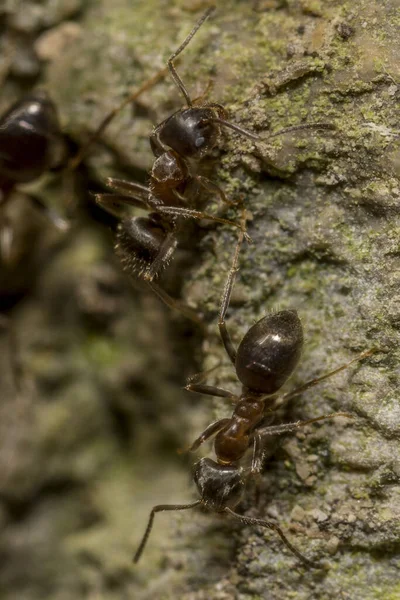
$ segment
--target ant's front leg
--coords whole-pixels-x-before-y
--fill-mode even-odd
[[[226,352],[234,366],[236,363],[237,351],[233,343],[227,328],[225,318],[229,305],[238,267],[238,263],[241,246],[243,242],[246,219],[246,213],[244,209],[242,219],[242,226],[236,246],[232,263],[225,285],[222,296],[218,325],[222,341],[226,351]]]
[[[145,201],[121,194],[109,193],[98,193],[94,195],[95,201],[99,206],[111,215],[119,219],[125,217],[126,215],[121,206],[125,204],[139,208],[146,209],[147,205]]]
[[[229,206],[234,206],[232,207],[238,206],[241,202],[235,202],[228,199],[224,191],[216,184],[207,178],[200,175],[196,175],[192,177],[196,181],[205,189],[209,192],[219,195],[221,201]]]

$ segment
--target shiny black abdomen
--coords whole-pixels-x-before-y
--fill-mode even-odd
[[[64,144],[54,104],[46,95],[38,94],[26,98],[12,106],[0,119],[0,176],[16,182],[28,182],[40,176],[47,170],[55,166],[62,156]]]
[[[277,392],[293,372],[300,358],[303,344],[303,331],[301,323],[296,311],[292,310],[284,310],[263,318],[253,325],[244,337],[238,348],[236,363],[237,375],[244,386],[254,391],[270,394]]]

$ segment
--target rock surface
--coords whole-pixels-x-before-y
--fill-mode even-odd
[[[208,382],[239,390],[217,334],[216,313],[237,234],[225,227],[194,230],[199,242],[185,242],[170,273],[170,286],[205,314],[210,324],[203,341],[191,325],[161,309],[156,298],[133,292],[113,255],[109,230],[79,211],[73,229],[63,240],[49,243],[35,274],[36,282],[11,312],[24,368],[23,388],[16,396],[9,370],[9,337],[2,335],[0,433],[0,514],[1,598],[30,600],[115,599],[199,600],[308,599],[394,600],[399,597],[400,494],[398,365],[399,361],[399,202],[400,198],[398,9],[396,1],[361,0],[356,6],[345,1],[229,2],[204,26],[180,59],[178,70],[194,98],[213,85],[206,98],[226,106],[232,121],[258,132],[263,140],[255,143],[228,131],[204,168],[234,201],[244,198],[253,245],[245,245],[227,323],[237,344],[250,325],[269,311],[296,307],[305,328],[306,345],[302,361],[288,388],[335,368],[371,346],[380,352],[293,400],[283,420],[305,419],[339,410],[352,412],[356,418],[316,424],[286,438],[268,461],[260,483],[259,503],[250,489],[242,511],[277,520],[300,550],[325,568],[306,571],[272,534],[197,511],[160,514],[141,563],[133,569],[130,560],[153,504],[192,501],[189,461],[175,452],[190,443],[208,423],[229,413],[230,407],[206,398],[194,398],[180,390],[188,374],[223,361],[224,366],[212,373]],[[43,60],[40,82],[57,102],[66,133],[76,144],[83,144],[107,111],[159,69],[188,32],[206,4],[169,3],[116,1],[79,2],[28,3],[33,15],[27,25],[35,51]],[[113,173],[144,181],[152,160],[147,138],[152,127],[181,106],[182,99],[168,77],[141,96],[132,112],[125,108],[106,130],[86,160],[91,186]],[[1,107],[19,95],[27,84],[5,67]],[[294,125],[318,123],[335,124],[335,129],[299,130],[269,139],[269,134]],[[21,18],[16,4],[9,3],[4,35],[10,36]],[[25,276],[24,265],[18,265],[16,282]],[[56,4],[52,14],[38,10]]]

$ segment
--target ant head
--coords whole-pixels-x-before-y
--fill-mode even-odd
[[[299,318],[295,310],[283,310],[263,318],[250,328],[240,344],[238,349],[235,366],[238,378],[245,387],[252,391],[265,394],[274,394],[279,390],[293,372],[300,358],[303,344],[303,329]]]
[[[58,165],[64,157],[65,146],[59,124],[56,109],[52,101],[43,92],[27,97],[12,106],[0,119],[0,174],[5,177],[15,182],[28,182],[42,175],[45,171]]]
[[[150,266],[159,252],[161,246],[164,241],[167,234],[161,223],[151,216],[147,217],[128,217],[122,220],[118,226],[116,238],[115,252],[120,259],[124,270],[133,276],[142,277]]]
[[[191,106],[191,107],[177,111],[162,123],[155,132],[161,145],[174,149],[181,156],[187,158],[199,159],[212,150],[216,143],[221,129],[215,119],[219,117],[219,112],[216,108],[206,107],[197,107]]]
[[[203,458],[195,464],[193,476],[202,501],[208,508],[217,512],[222,512],[226,507],[233,508],[239,503],[244,492],[245,484],[241,472],[237,467],[229,465],[221,465],[208,458]]]

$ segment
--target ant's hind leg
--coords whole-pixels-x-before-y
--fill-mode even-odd
[[[361,361],[370,356],[378,352],[378,348],[373,347],[373,348],[363,352],[350,361],[327,373],[319,377],[313,379],[307,382],[295,389],[284,394],[277,399],[276,408],[281,406],[289,400],[299,395],[305,391],[317,385],[321,382],[344,370],[348,368],[353,364],[357,362]]]
[[[143,93],[153,86],[164,77],[168,70],[166,67],[160,70],[152,77],[142,84],[137,90],[133,92],[105,116],[97,128],[78,152],[70,161],[67,168],[70,171],[74,171],[81,163],[85,159],[89,149],[95,141],[99,139],[101,135],[106,128],[115,117],[124,107],[133,102]]]
[[[191,307],[180,301],[171,297],[169,294],[153,281],[147,281],[147,284],[150,288],[157,296],[162,302],[170,308],[180,313],[184,316],[189,319],[206,332],[206,326],[202,317],[193,309]]]
[[[216,7],[211,5],[196,24],[180,46],[178,48],[170,57],[167,64],[172,78],[180,91],[183,95],[186,101],[188,107],[192,106],[192,101],[186,88],[182,80],[178,74],[176,70],[173,62],[186,47],[199,29],[211,14],[215,11]]]
[[[233,364],[235,365],[237,352],[234,346],[226,325],[225,318],[229,305],[238,267],[238,260],[241,247],[244,237],[244,232],[246,220],[246,212],[244,209],[242,219],[242,228],[238,238],[232,263],[225,285],[222,296],[218,325],[222,341],[226,351]]]

